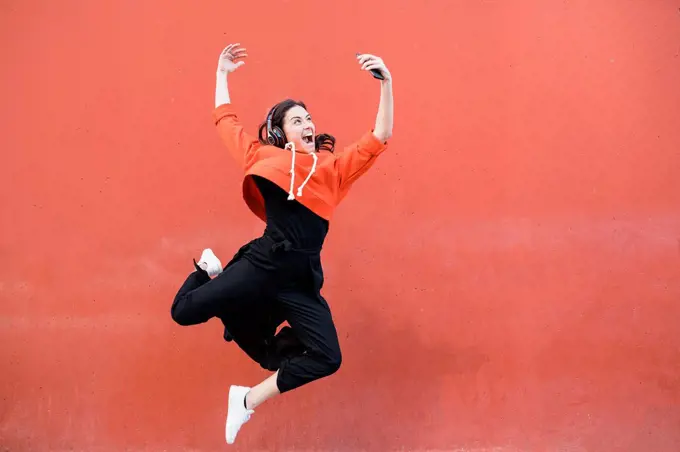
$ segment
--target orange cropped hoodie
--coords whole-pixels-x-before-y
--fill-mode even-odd
[[[239,120],[233,104],[222,104],[213,110],[213,117],[220,138],[228,150],[245,171],[242,187],[244,200],[252,212],[266,223],[264,201],[251,176],[258,175],[271,181],[289,193],[289,199],[295,199],[321,217],[329,221],[336,207],[346,195],[351,185],[375,163],[376,159],[387,147],[387,143],[379,141],[371,131],[365,132],[358,140],[338,152],[322,151],[311,153],[301,150],[282,149],[274,146],[261,144],[257,138],[246,133]]]

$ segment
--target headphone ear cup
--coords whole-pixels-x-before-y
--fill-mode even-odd
[[[278,146],[281,140],[280,135],[277,130],[279,128],[275,127],[273,129],[268,132],[268,136],[267,140],[269,144],[274,146]]]
[[[285,144],[285,137],[283,131],[278,127],[273,127],[272,126],[270,143],[275,146],[279,147],[283,147]]]
[[[272,118],[277,107],[274,107],[267,117],[267,142],[271,145],[283,148],[285,145],[285,134],[281,128],[276,126],[272,127]]]

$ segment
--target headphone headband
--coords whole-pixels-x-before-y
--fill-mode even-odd
[[[274,107],[269,113],[267,117],[267,130],[268,136],[271,132],[271,122],[274,111],[276,107]]]

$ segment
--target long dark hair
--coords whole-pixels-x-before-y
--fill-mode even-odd
[[[286,99],[271,108],[267,116],[273,112],[272,119],[272,127],[279,127],[283,132],[283,122],[286,114],[289,109],[295,106],[300,106],[306,110],[307,108],[304,102],[290,99]],[[315,136],[315,148],[317,151],[322,150],[333,152],[334,150],[336,140],[334,136],[323,133]],[[259,142],[263,144],[268,144],[267,137],[267,121],[265,117],[265,121],[259,126],[258,134]]]

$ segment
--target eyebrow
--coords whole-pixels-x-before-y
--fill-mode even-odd
[[[301,117],[299,116],[294,116],[290,118],[291,120],[296,119],[301,119]],[[309,114],[306,116],[311,118],[311,115]]]

